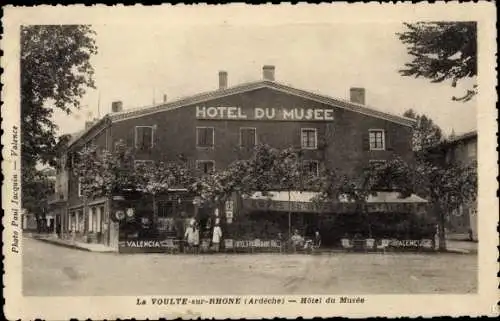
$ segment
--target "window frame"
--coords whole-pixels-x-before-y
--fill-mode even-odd
[[[213,149],[215,145],[215,127],[211,126],[196,126],[196,148],[203,149]],[[199,133],[198,129],[212,129],[212,145],[210,146],[200,146],[199,143]]]
[[[316,165],[316,173],[312,176],[317,177],[319,176],[320,167],[320,163],[319,160],[311,159],[307,159],[309,160],[303,160],[302,163],[302,168],[303,174],[306,174],[304,170],[304,167],[309,163],[315,163]],[[307,174],[308,174],[312,173],[308,171]]]
[[[196,170],[199,171],[200,171],[199,165],[202,163],[212,163],[212,172],[216,171],[215,170],[215,160],[196,160]],[[209,173],[201,172],[204,174],[211,174]]]
[[[383,129],[369,129],[368,132],[368,140],[369,150],[371,151],[375,150],[379,150],[383,151],[386,150],[386,131]],[[372,148],[371,140],[370,137],[372,133],[378,133],[381,132],[382,134],[382,147],[380,148]]]
[[[254,146],[252,146],[252,148],[256,146],[258,144],[257,139],[257,128],[255,127],[240,127],[239,132],[239,147],[242,148],[250,148],[247,146],[242,146],[242,141],[243,135],[242,137],[243,130],[254,130]]]
[[[136,125],[134,131],[135,131],[134,140],[134,145],[135,149],[140,149],[138,145],[138,128],[150,128],[151,130],[151,146],[147,149],[143,149],[145,150],[152,149],[154,146],[154,126],[150,125]],[[116,148],[116,143],[115,146]]]
[[[301,128],[300,142],[301,146],[302,149],[313,150],[317,150],[318,148],[318,132],[317,128]],[[303,135],[305,131],[314,131],[314,147],[307,147],[303,145]]]
[[[136,169],[139,162],[140,163],[147,163],[152,164],[155,162],[152,160],[144,160],[138,159],[140,160],[134,160],[134,169]]]

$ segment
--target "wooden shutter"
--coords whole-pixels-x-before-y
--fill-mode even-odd
[[[394,149],[392,139],[396,133],[395,132],[394,128],[389,128],[389,130],[384,130],[385,140],[385,149],[389,151],[393,151]]]
[[[369,132],[367,131],[362,134],[362,148],[364,151],[368,151],[370,150],[369,137]]]

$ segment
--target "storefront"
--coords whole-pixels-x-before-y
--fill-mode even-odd
[[[243,200],[243,211],[245,219],[249,221],[248,225],[260,226],[260,237],[267,238],[272,238],[279,234],[287,238],[296,232],[305,238],[313,238],[316,231],[320,233],[323,247],[342,247],[342,239],[349,239],[398,240],[402,242],[409,240],[424,240],[432,239],[435,231],[434,221],[427,214],[427,201],[413,194],[407,197],[402,197],[396,192],[380,192],[369,196],[365,203],[361,205],[344,200],[334,203],[322,203],[315,200],[318,195],[312,192],[285,192],[255,193],[248,198]]]

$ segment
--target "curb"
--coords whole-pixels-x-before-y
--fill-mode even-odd
[[[464,254],[477,254],[477,251],[473,251],[462,249],[455,249],[451,248],[453,249],[448,249],[443,253],[447,253]]]
[[[90,249],[84,248],[76,245],[59,242],[48,239],[36,237],[33,237],[33,239],[47,243],[73,249],[75,249],[88,252],[92,252]]]

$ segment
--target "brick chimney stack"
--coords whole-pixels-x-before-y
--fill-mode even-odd
[[[352,88],[350,88],[350,100],[351,102],[363,105],[365,104],[365,90],[364,88],[354,87]]]
[[[271,65],[264,65],[262,71],[263,69],[263,79],[269,81],[274,81],[275,79],[275,66]]]
[[[122,101],[116,101],[112,102],[112,111],[113,113],[120,112],[123,110],[123,105]]]
[[[226,89],[228,86],[228,73],[225,71],[219,71],[219,89]]]

